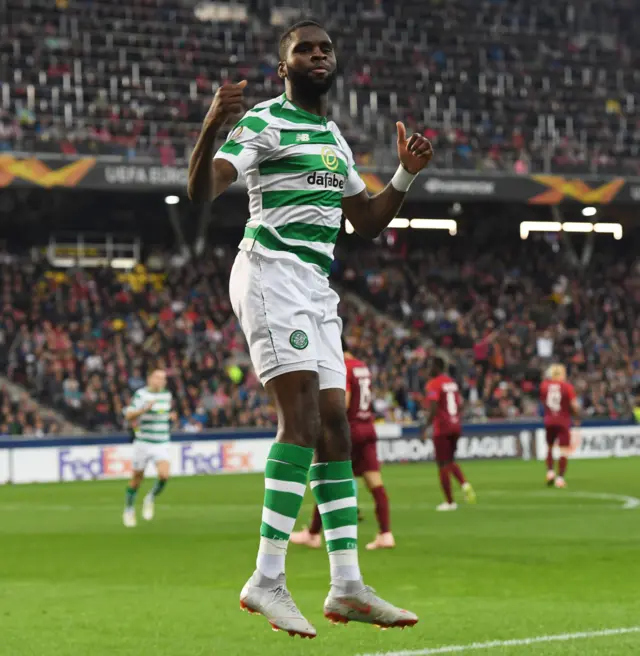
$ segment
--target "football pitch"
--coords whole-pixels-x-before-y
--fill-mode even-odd
[[[125,482],[93,482],[53,485],[0,487],[0,656],[162,656],[247,655],[416,656],[443,653],[608,656],[640,653],[640,500],[640,459],[570,462],[568,491],[545,488],[543,463],[479,462],[463,465],[477,491],[479,503],[450,514],[432,510],[441,499],[434,465],[397,465],[384,468],[397,547],[394,551],[367,552],[361,548],[361,565],[366,580],[382,596],[419,614],[420,622],[414,629],[384,631],[364,625],[332,626],[321,615],[329,580],[327,553],[290,545],[287,569],[289,587],[300,608],[319,631],[313,642],[272,632],[265,619],[239,612],[239,592],[254,568],[262,500],[262,476],[225,476],[173,479],[158,501],[155,521],[127,530],[120,525]],[[366,520],[359,525],[361,546],[373,537],[376,525],[369,494],[361,488],[359,501]],[[308,520],[311,498],[308,491],[301,520]]]

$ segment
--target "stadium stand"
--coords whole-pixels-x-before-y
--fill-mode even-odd
[[[640,291],[640,271],[635,254],[611,248],[599,252],[587,269],[569,261],[568,255],[546,241],[504,241],[498,246],[482,242],[476,235],[435,244],[433,237],[420,245],[352,251],[344,276],[352,288],[377,307],[398,317],[409,330],[428,335],[448,354],[469,404],[466,414],[475,419],[529,416],[537,414],[536,391],[542,372],[555,357],[567,363],[586,416],[631,417],[634,390],[640,381],[640,318],[637,311]]]
[[[140,265],[130,274],[109,269],[54,271],[42,258],[30,264],[23,258],[14,258],[1,269],[4,286],[4,308],[1,316],[6,332],[2,353],[10,380],[26,387],[38,401],[56,408],[70,420],[93,431],[106,432],[123,429],[122,412],[135,390],[144,384],[145,372],[155,366],[167,367],[171,387],[178,401],[179,422],[176,427],[192,433],[207,428],[275,425],[274,410],[251,369],[244,339],[229,306],[226,284],[235,249],[218,249],[218,259],[205,258],[172,269],[168,257],[157,274]],[[375,403],[379,416],[401,420],[416,418],[419,408],[411,389],[419,387],[418,374],[426,352],[418,346],[425,340],[418,334],[397,326],[360,302],[346,299],[341,308],[353,347],[375,361],[376,382]],[[2,405],[2,420],[7,423],[10,412]],[[21,421],[25,433],[30,424],[25,420]],[[408,351],[418,354],[407,359]]]
[[[248,79],[248,105],[281,93],[274,46],[283,27],[301,14],[324,16],[340,56],[341,71],[329,108],[363,165],[384,169],[394,145],[397,118],[430,137],[437,153],[432,168],[524,173],[538,171],[639,174],[640,123],[638,112],[640,46],[631,27],[638,11],[632,0],[587,0],[581,3],[513,0],[407,0],[401,4],[384,0],[279,2],[256,0],[242,4],[148,0],[0,0],[0,91],[0,155],[73,157],[91,154],[106,162],[185,164],[200,128],[201,120],[220,81]],[[488,241],[459,235],[454,244],[401,240],[402,246],[338,250],[334,278],[345,292],[341,309],[351,347],[374,367],[376,416],[400,422],[417,418],[427,356],[438,349],[451,362],[465,394],[469,420],[536,416],[536,391],[541,373],[554,355],[567,361],[587,416],[630,417],[633,392],[640,386],[640,276],[632,253],[609,249],[582,270],[545,243],[496,244],[495,231]],[[156,255],[132,272],[104,269],[55,269],[40,255],[14,257],[1,250],[0,363],[9,380],[27,390],[31,397],[1,387],[0,433],[54,433],[73,425],[100,432],[124,429],[122,410],[150,367],[166,365],[178,404],[179,428],[195,432],[209,427],[273,425],[273,408],[252,372],[244,340],[229,306],[226,284],[235,248],[224,239],[213,256],[190,259]],[[11,236],[29,247],[41,224],[48,230],[78,228],[69,218],[91,216],[91,228],[104,233],[146,217],[142,241],[171,243],[170,222],[156,220],[165,207],[160,195],[121,195],[8,189],[1,210]],[[231,203],[214,207],[214,215],[239,212]],[[50,417],[47,408],[58,410],[71,425]],[[185,230],[195,227],[184,217]]]
[[[331,111],[363,163],[384,164],[393,145],[395,120],[403,118],[410,128],[423,129],[438,151],[435,168],[531,171],[592,172],[638,174],[640,135],[638,59],[640,46],[632,27],[638,14],[633,0],[588,0],[582,3],[514,0],[478,3],[473,0],[410,0],[399,4],[372,0],[346,4],[328,0],[320,4],[340,54],[342,69]],[[276,12],[293,20],[296,11],[283,12],[285,3],[253,2],[243,5],[218,5],[204,3],[201,13],[175,0],[58,0],[0,0],[3,14],[10,18],[0,26],[0,151],[106,155],[171,164],[187,159],[204,113],[219,82],[247,78],[249,104],[280,93],[273,45],[282,26],[272,26]],[[297,2],[298,11],[318,4]]]
[[[382,243],[371,248],[338,249],[335,278],[342,291],[341,313],[349,346],[372,366],[376,417],[399,423],[418,419],[428,357],[435,352],[446,354],[467,401],[465,415],[470,421],[537,416],[537,390],[543,372],[555,356],[568,364],[586,416],[631,417],[634,391],[640,385],[640,317],[640,274],[636,263],[609,249],[598,256],[587,271],[572,267],[545,241],[494,249],[460,235],[428,249],[416,239],[392,250]],[[25,387],[38,402],[57,409],[70,421],[97,433],[123,430],[122,412],[135,390],[144,384],[145,372],[154,366],[166,366],[180,416],[176,427],[189,432],[218,427],[271,426],[275,421],[273,408],[252,371],[244,339],[229,305],[226,285],[235,250],[228,245],[198,260],[186,261],[156,254],[130,272],[109,269],[55,270],[42,258],[15,258],[2,266],[4,339],[0,350],[10,380]],[[21,399],[21,411],[1,402],[0,426],[13,422],[12,432],[59,429],[43,427],[29,413],[26,397]]]

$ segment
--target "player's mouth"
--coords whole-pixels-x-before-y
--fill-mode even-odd
[[[316,67],[312,69],[311,70],[311,74],[319,76],[326,76],[330,74],[330,72],[328,68],[322,67]]]

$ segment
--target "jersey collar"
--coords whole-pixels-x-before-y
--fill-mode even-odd
[[[299,114],[311,123],[322,125],[326,126],[327,122],[326,117],[322,117],[312,113],[306,111],[300,108],[293,103],[286,97],[286,93],[282,93],[283,106],[294,111]]]

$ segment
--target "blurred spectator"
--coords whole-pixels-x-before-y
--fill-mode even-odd
[[[384,166],[395,146],[395,121],[400,118],[413,130],[427,131],[437,152],[432,168],[527,172],[547,171],[638,175],[640,168],[639,98],[636,71],[640,45],[633,27],[639,16],[637,2],[612,0],[568,4],[546,0],[479,3],[475,0],[380,2],[375,6],[326,0],[322,6],[342,66],[331,108],[359,160]],[[6,0],[3,38],[7,45],[0,66],[4,101],[0,116],[0,150],[120,157],[170,165],[186,161],[218,83],[247,78],[248,105],[279,95],[283,87],[277,76],[276,48],[282,25],[272,25],[266,17],[277,2],[262,2],[253,20],[201,20],[191,5],[159,0],[93,0],[89,2]],[[115,29],[105,31],[105,21]]]

